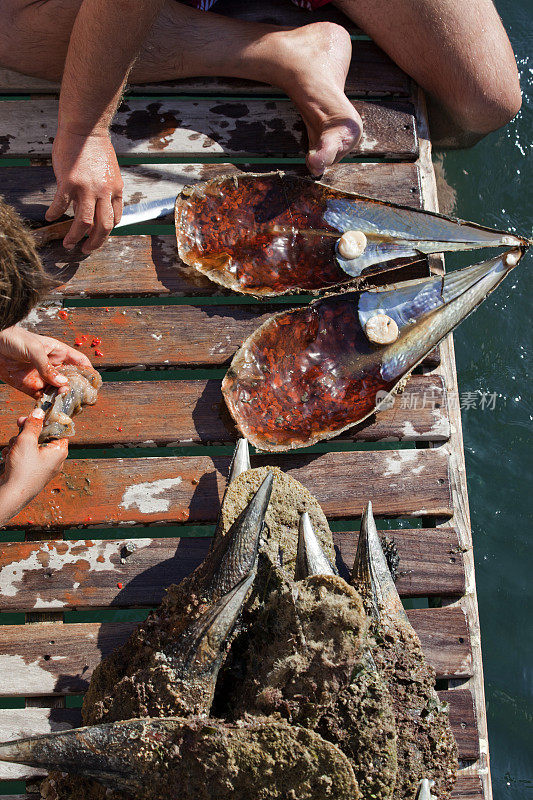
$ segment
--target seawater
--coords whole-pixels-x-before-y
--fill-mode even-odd
[[[533,569],[531,532],[532,472],[532,325],[531,302],[533,287],[532,256],[528,253],[514,272],[478,310],[461,325],[454,336],[462,415],[481,628],[494,800],[530,800],[533,796],[533,667],[531,590]],[[532,237],[533,90],[532,6],[528,0],[501,0],[495,3],[506,27],[517,58],[524,101],[519,115],[504,129],[489,136],[469,150],[449,152],[437,157],[456,196],[455,213],[461,217]]]

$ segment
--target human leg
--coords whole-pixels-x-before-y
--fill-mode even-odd
[[[404,70],[429,94],[433,142],[445,146],[463,146],[473,143],[486,134],[506,124],[520,109],[521,97],[517,70],[512,48],[492,0],[391,0],[335,0],[335,5],[354,20]]]
[[[359,116],[344,94],[344,84],[351,57],[351,43],[348,33],[338,25],[320,22],[292,29],[235,20],[211,13],[206,13],[169,0],[149,33],[129,78],[132,83],[143,83],[197,76],[213,76],[247,78],[271,84],[282,89],[291,97],[303,117],[308,133],[310,150],[307,159],[311,173],[319,175],[330,164],[339,159],[354,147],[361,135],[362,124]],[[5,0],[0,9],[0,63],[6,67],[39,77],[60,81],[73,24],[82,0],[46,0],[37,4],[26,0]]]

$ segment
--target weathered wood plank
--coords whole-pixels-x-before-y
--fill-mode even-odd
[[[211,366],[222,366],[227,364],[247,336],[280,307],[266,304],[190,306],[186,305],[146,306],[111,306],[79,307],[63,309],[59,299],[35,308],[22,324],[34,332],[58,338],[72,346],[76,346],[94,360],[98,368],[146,366],[158,367]],[[91,343],[95,335],[103,341],[100,347],[101,356],[95,357]],[[425,405],[412,398],[410,410],[420,411]],[[437,407],[438,399],[427,394],[426,401]],[[434,363],[434,355],[430,354],[423,364]],[[397,407],[407,408],[408,402],[405,398]],[[434,430],[435,435],[445,432]]]
[[[110,607],[121,608],[154,606],[160,602],[167,587],[172,583],[177,583],[205,559],[211,543],[210,537],[188,537],[184,538],[126,539],[0,543],[0,611],[31,611],[37,607],[42,610]],[[434,529],[399,529],[385,533],[395,542],[400,560],[397,587],[402,597],[435,596],[460,596],[464,590],[464,572],[456,535],[453,530],[435,533]],[[338,569],[345,578],[352,564],[358,535],[354,532],[335,532]]]
[[[409,97],[411,92],[411,79],[382,51],[371,41],[359,41],[353,44],[352,58],[345,85],[345,92],[350,97],[381,97],[386,96]],[[127,88],[127,95],[182,94],[250,95],[254,94],[283,95],[283,91],[269,85],[247,80],[207,77],[197,77],[178,80],[143,84],[130,83]],[[60,87],[59,83],[23,75],[0,67],[0,92],[10,94],[57,94]]]
[[[0,668],[3,679],[0,689],[0,696],[65,695],[86,692],[94,667],[113,650],[124,642],[137,624],[131,622],[59,624],[50,622],[31,625],[31,637],[25,625],[0,626]],[[470,647],[464,614],[459,608],[409,610],[408,616],[419,636],[426,656],[439,678],[466,677],[471,674],[471,662]]]
[[[67,298],[92,297],[97,298],[143,296],[149,295],[164,296],[202,296],[229,295],[228,291],[216,286],[207,278],[178,259],[175,235],[159,236],[129,236],[111,237],[103,247],[86,256],[78,251],[65,251],[60,242],[45,248],[41,251],[44,264],[50,275],[62,283],[50,294]]]
[[[451,800],[485,800],[485,796],[480,778],[472,775],[461,775],[457,780],[457,781],[451,796]]]
[[[118,110],[111,127],[112,140],[118,156],[155,155],[165,157],[218,156],[303,156],[307,147],[307,137],[304,125],[291,101],[284,99],[215,99],[191,98],[185,97],[157,99],[147,103],[144,98],[128,97]],[[411,160],[418,155],[418,143],[412,105],[408,103],[352,101],[363,121],[363,135],[353,154],[368,157],[386,157]],[[57,97],[41,94],[28,100],[9,100],[9,113],[5,114],[0,151],[1,156],[50,157],[57,124]]]
[[[227,365],[242,342],[279,308],[265,304],[192,306],[186,305],[79,307],[61,311],[61,304],[34,309],[23,324],[31,331],[59,339],[87,354],[94,362],[97,368],[145,366],[160,367],[210,366],[217,367]],[[94,357],[93,337],[101,338],[100,357]]]
[[[76,435],[71,442],[81,446],[107,446],[115,444],[137,444],[148,441],[160,445],[184,445],[234,442],[239,435],[224,405],[220,380],[188,380],[164,381],[125,381],[104,383],[100,391],[97,405],[86,409],[76,420]],[[345,441],[426,441],[445,440],[450,435],[444,388],[441,379],[430,376],[414,376],[408,383],[403,393],[395,397],[390,408],[381,410],[360,425],[345,432],[338,438]],[[32,400],[8,386],[0,385],[0,446],[5,446],[16,430],[16,419],[33,408]],[[158,410],[164,401],[164,413]]]
[[[428,660],[434,668],[438,677],[453,678],[468,677],[472,676],[472,658],[468,626],[464,611],[458,607],[447,607],[438,609],[415,609],[407,611],[409,619],[420,638],[425,653]]]
[[[426,597],[431,596],[460,597],[464,593],[465,581],[462,555],[453,529],[415,529],[384,530],[383,535],[393,541],[397,548],[400,560],[396,585],[401,597]],[[343,577],[347,577],[353,565],[358,537],[356,532],[334,532],[337,555],[337,564]]]
[[[97,368],[145,366],[162,367],[176,367],[195,366],[218,367],[227,365],[244,340],[261,324],[280,308],[266,303],[250,305],[216,305],[194,306],[185,305],[80,307],[62,310],[60,302],[33,309],[23,325],[34,332],[57,338],[87,354],[94,362]],[[416,412],[423,410],[422,398],[416,401],[413,397],[410,408]],[[102,341],[98,348],[102,356],[94,356],[93,337],[97,337]],[[442,403],[442,396],[431,398],[428,393],[426,404]],[[407,398],[397,406],[408,408]],[[428,381],[427,392],[431,392],[432,384]],[[295,297],[295,307],[300,305]]]
[[[463,760],[476,760],[479,756],[479,739],[474,708],[473,695],[469,689],[452,689],[438,692],[441,701],[448,703],[450,722],[458,747],[459,758]]]
[[[481,783],[479,778],[459,773],[456,783],[451,795],[451,800],[483,800],[484,798]],[[26,793],[17,795],[8,795],[2,796],[2,800],[40,800],[40,795],[33,793]]]
[[[53,479],[38,497],[9,522],[10,527],[65,527],[124,523],[189,522],[212,522],[217,516],[229,463],[228,457],[173,457],[97,459],[68,459],[62,474]],[[309,453],[254,457],[253,465],[278,465],[303,483],[316,497],[327,515],[336,518],[360,515],[369,499],[373,503],[375,514],[387,516],[449,516],[451,512],[447,457],[438,451],[406,449],[397,451],[364,451],[315,455]]]
[[[32,709],[0,710],[0,742],[59,731],[81,726],[82,722],[80,709]],[[458,745],[459,759],[466,760],[472,758],[476,751],[477,733],[472,711],[472,697],[469,691],[453,690],[439,692],[440,699],[449,705],[450,722]],[[45,774],[33,768],[0,762],[0,780],[20,780]]]
[[[124,182],[124,204],[157,199],[179,193],[184,186],[221,176],[250,172],[273,171],[277,166],[261,164],[236,166],[231,164],[163,164],[124,166],[121,171]],[[328,169],[321,179],[324,183],[346,191],[352,191],[417,208],[421,206],[417,166],[409,162],[394,163],[380,163],[340,164]],[[44,214],[55,194],[55,180],[52,168],[47,166],[2,166],[0,170],[0,185],[4,199],[13,205],[24,218],[34,223],[45,224]],[[282,165],[284,172],[305,176],[308,170],[302,165]],[[164,222],[172,222],[172,218],[164,218]]]
[[[45,247],[40,251],[47,271],[60,284],[50,295],[71,299],[89,297],[97,298],[149,296],[229,296],[230,292],[213,283],[198,271],[184,264],[177,255],[176,242],[174,235],[152,236],[113,236],[100,248],[87,257],[78,251],[65,251],[60,243]],[[406,278],[405,267],[386,272],[381,281],[395,282]],[[419,274],[410,274],[409,278],[426,274],[421,261]]]
[[[61,731],[81,726],[81,709],[53,708],[25,708],[23,709],[0,709],[0,742],[9,741],[13,739]],[[47,774],[45,770],[0,761],[0,780],[21,780]]]
[[[483,800],[482,788],[479,778],[459,775],[455,786],[451,795],[451,800]],[[23,794],[2,796],[4,800],[40,800],[40,795],[32,792]]]

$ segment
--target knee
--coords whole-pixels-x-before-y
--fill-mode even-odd
[[[463,129],[476,134],[487,134],[504,126],[514,118],[521,108],[522,98],[517,70],[514,62],[506,69],[502,69],[498,76],[494,76],[491,80],[481,80],[469,91],[463,92],[456,110],[457,120]]]

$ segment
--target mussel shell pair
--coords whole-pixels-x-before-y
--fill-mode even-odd
[[[524,238],[436,214],[408,208],[336,190],[320,183],[280,173],[219,178],[184,191],[176,202],[176,228],[180,258],[215,281],[238,292],[264,297],[300,290],[313,291],[344,287],[344,293],[326,296],[305,307],[275,314],[246,340],[233,359],[222,386],[225,400],[241,434],[260,450],[279,451],[308,446],[334,436],[363,421],[387,401],[414,367],[501,282],[518,262],[529,243]],[[439,277],[431,276],[380,288],[363,288],[362,279],[373,279],[408,260],[431,253],[488,247],[512,247],[507,253],[498,258]],[[357,231],[367,244],[360,256],[348,261],[339,254],[339,237],[348,231]],[[370,336],[369,328],[384,319],[397,336],[383,344]]]

